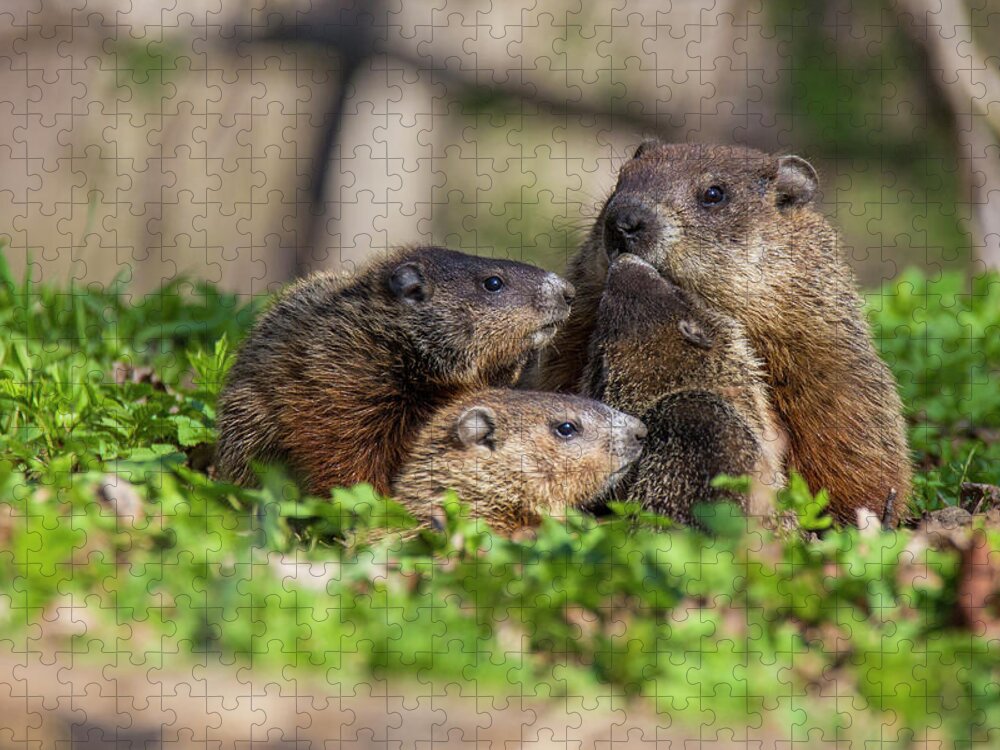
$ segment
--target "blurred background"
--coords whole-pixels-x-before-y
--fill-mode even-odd
[[[107,283],[118,275],[143,292],[184,273],[248,295],[272,290],[297,275],[320,268],[350,270],[367,255],[401,243],[434,242],[561,269],[613,185],[616,169],[645,135],[676,141],[733,142],[807,157],[821,171],[823,206],[841,230],[845,253],[869,288],[911,266],[967,269],[971,276],[1000,264],[1000,0],[828,0],[618,0],[606,4],[571,0],[286,0],[5,0],[0,15],[0,233],[15,274],[27,269],[35,281]]]

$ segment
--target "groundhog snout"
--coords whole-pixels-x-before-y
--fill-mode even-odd
[[[605,245],[610,261],[624,253],[632,253],[639,254],[655,240],[657,216],[654,208],[631,198],[615,197],[606,208],[603,232]]]
[[[615,452],[622,460],[624,464],[630,463],[639,457],[642,451],[644,441],[648,433],[647,428],[643,422],[635,418],[626,415],[622,415],[614,420],[613,428],[613,440]]]
[[[563,320],[569,315],[570,307],[576,295],[575,287],[569,282],[554,273],[549,273],[542,286],[542,295],[541,304],[542,308],[553,312],[556,319]]]

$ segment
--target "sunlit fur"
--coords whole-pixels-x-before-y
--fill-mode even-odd
[[[640,422],[601,403],[576,396],[495,389],[465,396],[437,412],[416,438],[411,456],[395,481],[392,494],[426,522],[447,490],[454,490],[461,499],[471,504],[474,514],[502,533],[536,525],[542,515],[562,515],[567,508],[580,506],[598,494],[619,478],[641,451],[640,437],[645,431]],[[464,414],[475,408],[485,408],[495,415],[492,434],[481,443],[464,444],[457,428]],[[558,436],[554,427],[567,420],[579,425],[579,433],[569,440]]]
[[[773,514],[775,491],[782,485],[785,441],[776,425],[761,362],[749,344],[741,323],[706,306],[697,296],[664,279],[650,264],[626,253],[613,262],[598,311],[581,388],[583,393],[642,419],[650,430],[645,449],[632,475],[619,486],[618,498],[635,500],[647,508],[687,523],[692,522],[691,509],[696,502],[732,499],[740,502],[749,515],[768,517]],[[717,474],[752,476],[752,492],[746,497],[711,488],[710,482]]]
[[[220,400],[217,464],[223,476],[247,485],[255,481],[251,460],[286,462],[310,492],[325,493],[332,487],[367,482],[386,493],[417,431],[436,409],[467,392],[514,383],[531,352],[550,339],[556,325],[565,320],[571,288],[555,275],[525,264],[471,256],[439,248],[400,249],[372,263],[353,278],[338,278],[330,274],[317,274],[289,288],[260,320],[241,349]],[[401,299],[391,288],[392,273],[405,263],[415,263],[426,282],[426,299]],[[484,290],[481,282],[492,274],[502,276],[506,285],[499,295]]]
[[[880,514],[893,490],[898,494],[894,518],[910,493],[911,469],[900,402],[893,377],[874,350],[851,271],[839,254],[837,235],[828,221],[812,206],[811,193],[796,192],[808,179],[783,167],[780,157],[740,147],[653,143],[645,143],[636,157],[622,167],[617,185],[577,255],[571,261],[567,275],[578,291],[571,318],[542,357],[538,387],[573,391],[585,366],[587,347],[609,262],[603,237],[605,213],[615,201],[634,200],[652,208],[655,218],[652,228],[632,250],[684,288],[740,321],[764,362],[775,408],[789,439],[789,466],[801,472],[814,492],[825,487],[831,491],[831,510],[842,522],[855,523],[857,508],[866,507]],[[730,198],[723,207],[708,209],[698,202],[707,185],[723,185]]]

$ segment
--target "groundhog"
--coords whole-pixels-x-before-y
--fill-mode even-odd
[[[811,203],[819,185],[816,171],[797,156],[774,156],[750,149],[726,146],[674,145],[649,140],[640,145],[633,158],[622,167],[615,190],[604,205],[587,240],[571,262],[568,276],[578,292],[571,317],[542,359],[539,387],[572,390],[583,371],[587,348],[610,260],[624,252],[636,253],[673,281],[744,324],[753,347],[763,359],[776,411],[789,440],[788,466],[801,472],[812,490],[829,489],[831,513],[842,522],[856,523],[856,508],[867,507],[895,522],[910,491],[911,469],[901,408],[894,379],[873,348],[852,273],[838,255],[836,231]],[[886,509],[887,499],[895,494],[901,501]]]
[[[615,483],[640,454],[647,429],[640,421],[599,402],[577,396],[495,389],[464,396],[439,411],[419,433],[407,462],[393,484],[393,495],[420,519],[428,522],[444,491],[454,490],[461,499],[472,504],[473,512],[503,534],[538,524],[542,515],[560,515],[571,507],[580,507]]]
[[[244,485],[255,482],[251,461],[285,462],[308,492],[324,494],[334,487],[366,482],[385,494],[409,450],[413,436],[439,407],[471,391],[514,383],[530,354],[551,340],[558,326],[567,318],[574,293],[571,285],[552,273],[517,262],[475,257],[436,246],[394,251],[347,281],[321,272],[289,288],[255,326],[231,370],[219,404],[217,463],[221,475]]]
[[[662,277],[650,264],[627,252],[612,262],[598,310],[580,391],[641,419],[649,429],[645,452],[626,481],[618,485],[618,498],[635,500],[644,507],[688,524],[694,522],[691,512],[693,504],[727,499],[739,502],[748,514],[768,519],[774,514],[774,493],[783,483],[783,456],[786,444],[776,425],[762,365],[737,321],[708,307],[695,296]],[[746,498],[711,486],[711,480],[720,474],[752,476],[751,493]]]

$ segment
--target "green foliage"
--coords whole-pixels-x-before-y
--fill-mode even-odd
[[[823,513],[830,501],[826,490],[820,490],[815,496],[811,493],[804,479],[793,471],[789,476],[787,485],[778,494],[778,504],[779,510],[792,513],[797,520],[799,527],[806,531],[822,531],[830,528],[832,524],[832,519]]]
[[[873,312],[874,333],[884,356],[896,372],[904,401],[919,419],[936,425],[951,426],[962,423],[979,427],[1000,427],[1000,390],[997,386],[997,377],[1000,373],[1000,280],[994,274],[969,280],[958,273],[947,273],[936,279],[928,279],[913,268],[903,274],[874,301],[870,301]]]
[[[77,653],[127,653],[134,664],[157,667],[173,653],[295,673],[336,674],[343,682],[400,673],[433,683],[473,682],[487,694],[616,694],[647,702],[667,720],[701,727],[710,734],[744,723],[772,722],[800,743],[818,732],[848,740],[883,736],[900,745],[923,738],[980,743],[1000,721],[1000,643],[973,635],[955,621],[961,565],[957,551],[928,548],[907,531],[876,533],[830,527],[824,492],[814,497],[795,475],[779,502],[820,539],[762,530],[720,505],[703,509],[704,533],[621,504],[602,523],[578,513],[545,521],[530,540],[501,538],[476,519],[456,497],[444,501],[436,528],[419,528],[402,507],[363,486],[306,497],[276,468],[263,470],[260,490],[218,482],[204,472],[214,435],[215,402],[237,342],[259,305],[243,305],[207,285],[173,284],[158,294],[132,300],[120,286],[67,293],[16,281],[0,268],[0,576],[0,638],[23,639],[70,599],[96,624],[73,635],[52,635]],[[998,278],[977,281],[970,294],[939,298],[908,290],[955,288],[906,275],[898,298],[886,293],[870,309],[880,345],[900,380],[922,469],[917,482],[920,503],[931,508],[956,501],[959,482],[996,480],[996,448],[981,431],[998,426],[994,392],[1000,357],[994,345],[1000,314]],[[108,484],[137,496],[139,514],[115,513]],[[745,480],[722,479],[719,486],[746,488]],[[992,550],[1000,550],[1000,534],[987,531]]]
[[[115,461],[114,470],[130,477],[183,463],[186,450],[214,442],[214,403],[230,360],[227,340],[240,338],[260,302],[244,303],[206,283],[173,280],[156,293],[135,301],[117,281],[108,288],[64,291],[13,279],[4,256],[0,256],[0,455],[34,479],[51,468],[67,472],[105,468]],[[194,388],[181,387],[193,369]]]
[[[226,335],[224,334],[215,343],[211,353],[198,347],[187,356],[194,375],[194,393],[214,403],[222,389],[225,378],[235,359],[235,354],[231,353]]]
[[[120,35],[110,40],[107,50],[114,59],[117,85],[128,90],[130,95],[134,92],[151,100],[168,94],[163,90],[167,85],[174,84],[179,77],[179,68],[186,56],[186,51],[183,44],[170,39],[148,42],[138,41],[129,35]]]
[[[911,269],[880,293],[869,297],[869,311],[877,346],[896,376],[911,423],[910,438],[921,472],[916,479],[915,509],[924,510],[957,503],[958,484],[964,481],[1000,484],[1000,291],[1000,278],[995,274],[968,279],[957,273],[946,273],[933,280]]]

